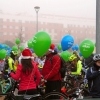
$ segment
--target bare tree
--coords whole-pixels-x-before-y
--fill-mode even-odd
[[[6,41],[2,43],[5,44],[11,47],[14,46],[14,43],[10,41],[6,40]]]
[[[23,43],[23,35],[22,37],[23,33],[23,30],[21,25],[18,35],[15,37],[20,39],[20,43]]]

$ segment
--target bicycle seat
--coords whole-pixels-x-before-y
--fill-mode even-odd
[[[33,94],[35,95],[24,95],[24,97],[22,98],[29,100],[32,98],[40,97],[42,95],[38,94]]]

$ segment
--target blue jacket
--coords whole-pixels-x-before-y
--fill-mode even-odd
[[[92,83],[91,86],[91,88],[90,93],[92,97],[96,98],[100,98],[100,72],[98,68],[97,70],[97,68],[93,66],[94,67],[90,67],[87,72],[87,77],[88,81]]]

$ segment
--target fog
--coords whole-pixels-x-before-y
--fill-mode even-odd
[[[30,15],[34,15],[35,13],[34,7],[37,6],[41,7],[40,8],[39,13],[42,14],[60,15],[76,17],[92,18],[94,18],[95,20],[96,16],[96,0],[0,0],[0,10],[1,10],[6,13],[16,14],[17,13],[26,13]]]

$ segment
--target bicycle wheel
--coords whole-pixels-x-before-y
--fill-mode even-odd
[[[4,100],[16,100],[15,96],[13,95],[15,94],[9,93],[8,93],[6,97],[5,96]]]
[[[7,98],[9,97],[5,97],[4,100],[17,100],[15,98],[11,97]]]
[[[55,100],[67,100],[67,96],[61,93],[57,92],[51,92],[43,96],[42,100],[52,100],[50,99]]]

